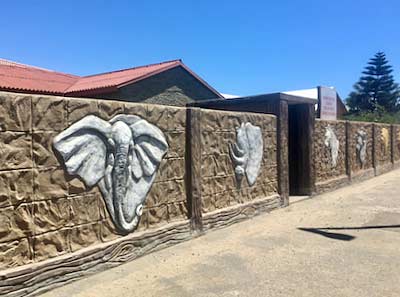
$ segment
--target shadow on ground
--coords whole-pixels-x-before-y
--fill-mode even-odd
[[[400,228],[400,225],[382,225],[380,226],[372,226],[350,227],[337,227],[315,228],[296,228],[299,230],[316,234],[329,238],[338,240],[349,241],[355,239],[356,237],[351,235],[340,233],[331,232],[325,231],[323,230],[356,230],[377,229],[385,229]]]
[[[304,231],[316,234],[329,238],[337,240],[348,241],[355,239],[355,236],[339,233],[328,232],[324,231],[319,228],[298,228],[298,230]]]

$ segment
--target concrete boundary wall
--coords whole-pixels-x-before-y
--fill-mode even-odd
[[[288,205],[289,189],[288,106],[286,101],[279,101],[279,110],[275,114],[219,110],[194,107],[184,108],[96,99],[73,98],[0,92],[0,295],[17,296],[32,296],[93,273],[116,266],[146,254],[198,236],[212,229],[223,227],[271,210]],[[114,124],[114,116],[121,115],[137,115],[148,126],[158,127],[154,135],[163,136],[168,145],[162,156],[156,153],[151,156],[156,165],[156,173],[142,206],[134,211],[140,219],[134,232],[121,230],[106,201],[105,192],[96,184],[87,186],[84,178],[68,174],[63,155],[54,148],[54,138],[90,114],[105,125]],[[400,166],[400,125],[343,121],[314,121],[312,105],[309,105],[306,140],[308,159],[303,172],[308,172],[311,194],[324,192],[383,173]],[[255,178],[246,168],[248,160],[262,160],[251,166],[256,173]],[[233,154],[232,146],[241,142],[241,148]],[[259,141],[250,149],[251,143],[255,138],[263,142],[262,149]],[[112,145],[107,135],[107,147]],[[149,141],[149,133],[142,141]],[[131,178],[141,174],[132,172]],[[242,127],[251,127],[249,131]]]
[[[126,262],[151,252],[198,236],[211,229],[226,226],[261,213],[270,211],[284,205],[278,187],[277,119],[273,115],[244,112],[226,112],[205,110],[196,108],[182,108],[106,100],[35,95],[0,92],[0,218],[0,295],[15,296],[32,296],[82,277]],[[124,235],[114,224],[98,186],[87,187],[81,178],[68,174],[61,155],[54,149],[53,142],[55,137],[86,116],[93,115],[104,121],[109,121],[118,114],[135,115],[159,128],[168,143],[169,149],[160,162],[155,179],[144,203],[140,220],[136,230]],[[261,129],[263,142],[262,161],[256,181],[251,187],[244,177],[239,187],[235,175],[234,167],[229,152],[229,145],[237,141],[237,128],[248,122]]]
[[[349,121],[329,121],[316,119],[314,134],[314,163],[316,179],[316,193],[326,192],[351,183],[367,179],[386,172],[394,168],[399,166],[400,158],[400,126],[380,123],[361,122]],[[330,146],[325,143],[328,137],[327,132],[328,127],[334,131],[336,137],[339,142],[338,157],[335,165],[332,164],[332,154]],[[360,148],[363,144],[363,140],[365,143],[363,162],[361,161]]]

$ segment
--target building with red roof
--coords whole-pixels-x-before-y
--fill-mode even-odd
[[[175,60],[98,74],[83,77],[54,71],[1,59],[0,60],[0,90],[24,93],[58,95],[62,96],[110,99],[135,102],[143,102],[159,104],[183,106],[187,103],[201,100],[217,98],[223,99],[224,97],[191,70],[180,60]]]

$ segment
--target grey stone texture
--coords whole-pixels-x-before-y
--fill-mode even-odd
[[[201,144],[202,148],[201,173],[202,213],[207,213],[230,206],[243,203],[257,199],[267,197],[277,193],[278,182],[277,177],[276,125],[276,117],[271,115],[248,113],[242,113],[208,110],[202,110],[201,121]],[[239,128],[244,122],[249,122],[261,128],[263,141],[263,156],[260,170],[254,185],[250,186],[244,178],[239,188],[235,176],[235,170],[229,154],[229,144],[236,143],[236,128]]]
[[[216,94],[212,92],[184,69],[181,67],[175,67],[175,68],[168,70],[141,81],[121,88],[116,92],[105,95],[106,98],[135,102],[180,106],[184,106],[188,103],[201,100],[218,98]]]

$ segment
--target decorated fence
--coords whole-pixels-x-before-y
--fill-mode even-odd
[[[0,100],[0,295],[19,296],[34,295],[91,273],[118,265],[144,254],[188,239],[213,228],[230,224],[261,212],[279,207],[281,203],[278,192],[276,116],[235,112],[220,112],[111,101],[20,94],[1,92]]]
[[[378,123],[357,122],[349,121],[334,121],[316,120],[314,134],[314,158],[316,181],[316,192],[318,193],[333,189],[352,182],[362,180],[388,171],[397,166],[399,159],[399,140],[400,130],[398,125],[394,125]]]
[[[293,172],[308,173],[310,177],[310,194],[326,191],[388,171],[400,165],[400,126],[375,123],[318,120],[314,122],[312,105],[295,110],[300,113],[307,111],[307,133],[299,134],[304,139],[296,149],[303,149],[313,162],[303,162],[305,168],[290,172],[288,168],[288,154],[289,130],[286,101],[279,101],[277,105],[283,110],[274,114],[226,111],[194,107],[182,108],[104,100],[21,94],[0,91],[0,295],[19,296],[32,296],[89,274],[115,266],[150,252],[184,241],[208,231],[287,205],[289,193],[288,180]],[[246,108],[241,102],[230,108]]]

